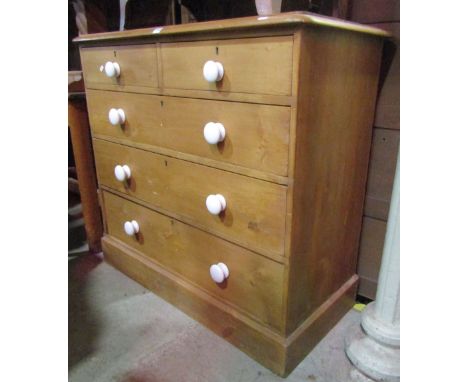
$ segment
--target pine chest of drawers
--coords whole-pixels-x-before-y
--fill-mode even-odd
[[[84,76],[105,231],[102,242],[106,260],[280,375],[287,375],[353,304],[358,279],[355,275],[373,118],[384,34],[381,30],[304,13],[292,13],[266,17],[256,17],[90,35],[78,37]]]

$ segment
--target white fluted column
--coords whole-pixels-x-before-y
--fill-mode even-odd
[[[346,354],[355,367],[351,373],[352,380],[365,381],[372,380],[376,381],[393,382],[400,380],[400,252],[400,182],[399,153],[397,163],[384,246],[375,302],[370,303],[362,313],[361,327],[351,333],[346,342]]]

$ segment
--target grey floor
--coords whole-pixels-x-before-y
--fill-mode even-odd
[[[74,237],[69,254],[69,382],[102,381],[147,382],[182,382],[289,381],[344,382],[350,380],[349,374],[351,366],[344,353],[344,336],[359,323],[360,314],[356,311],[350,311],[286,379],[280,378],[216,335],[186,315],[95,256],[86,254],[86,246],[77,239],[79,223],[71,222],[69,209],[69,234]],[[76,208],[73,212],[77,216]]]

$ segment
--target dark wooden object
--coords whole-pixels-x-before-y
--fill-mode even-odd
[[[350,20],[377,27],[386,30],[392,34],[393,38],[384,48],[382,67],[375,116],[365,204],[358,265],[358,273],[360,277],[359,294],[370,299],[375,299],[387,218],[390,202],[400,137],[400,70],[399,39],[400,31],[399,0],[350,0]]]
[[[94,253],[101,251],[101,240],[103,233],[103,228],[98,200],[97,185],[91,141],[88,118],[86,102],[84,93],[75,92],[68,95],[68,124],[72,142],[78,180],[78,186],[81,198],[83,218],[90,251]]]

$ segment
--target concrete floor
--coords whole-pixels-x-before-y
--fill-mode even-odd
[[[216,335],[177,309],[96,257],[88,254],[73,256],[69,255],[69,381],[74,382],[122,381],[127,382],[184,382],[287,381],[346,382],[350,380],[350,364],[344,353],[344,336],[359,322],[360,314],[352,309],[286,379],[280,378]],[[75,247],[84,248],[80,240],[71,240]],[[76,237],[77,226],[72,224],[71,235]]]

